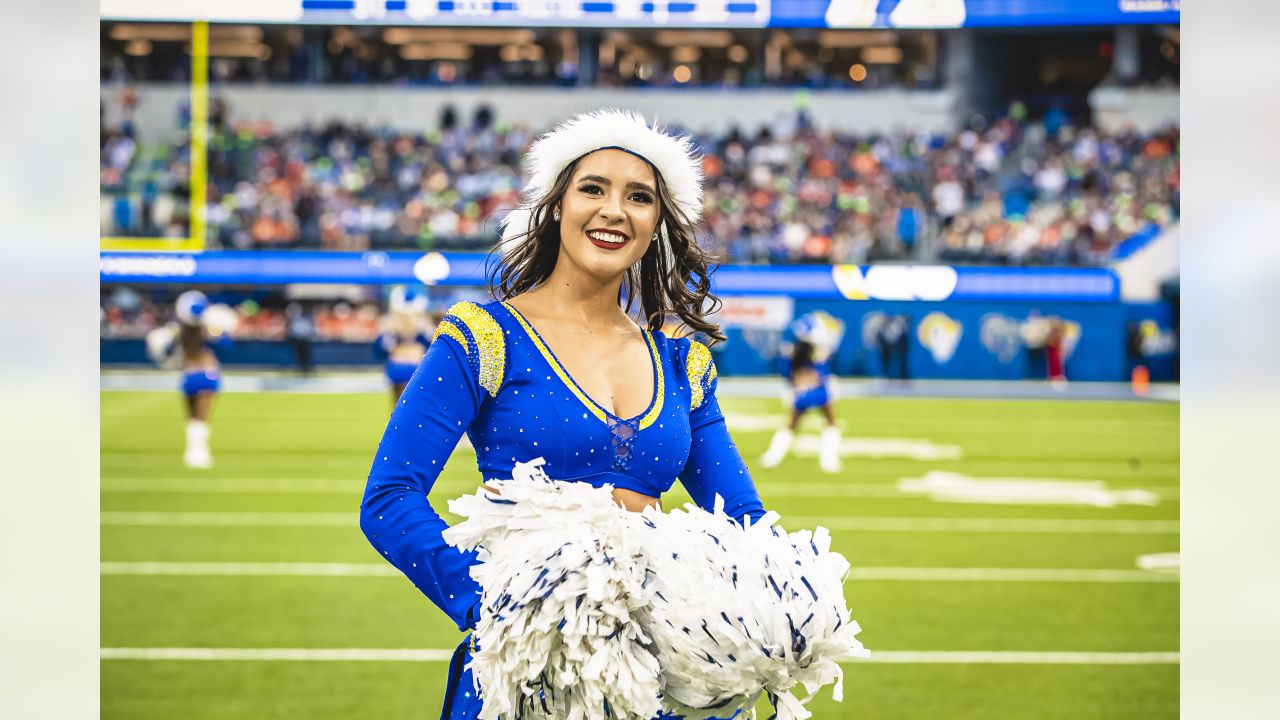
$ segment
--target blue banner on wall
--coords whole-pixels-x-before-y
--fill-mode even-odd
[[[1125,381],[1131,368],[1126,357],[1126,306],[1120,303],[1094,304],[1051,302],[953,302],[931,303],[887,302],[848,303],[807,299],[795,301],[795,315],[822,309],[845,323],[845,334],[830,363],[835,374],[846,376],[883,376],[905,379],[1045,380],[1047,372],[1045,343],[1056,326],[1068,379],[1086,381]],[[780,334],[742,326],[727,329],[728,341],[715,349],[717,366],[728,376],[776,373]],[[905,315],[909,329],[906,344],[887,348],[876,331],[885,318]],[[1168,379],[1164,373],[1153,373],[1153,379]]]
[[[1109,303],[1119,299],[1119,278],[1106,268],[1005,268],[916,265],[856,265],[744,266],[723,265],[712,275],[715,292],[725,295],[786,295],[799,298],[869,301],[1048,301]],[[210,252],[194,254],[102,252],[100,281],[107,283],[155,284],[248,284],[343,283],[375,285],[410,283],[481,288],[485,283],[487,255],[466,253],[363,252],[359,253],[263,251],[259,252]]]

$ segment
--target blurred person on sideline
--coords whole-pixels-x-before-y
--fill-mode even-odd
[[[1044,347],[1047,374],[1047,378],[1055,390],[1064,390],[1067,385],[1067,379],[1065,371],[1066,351],[1066,335],[1067,327],[1065,321],[1055,316],[1049,319],[1048,330]]]
[[[910,379],[908,362],[910,319],[907,315],[895,314],[885,319],[877,334],[877,340],[880,352],[883,377],[887,380],[896,379],[905,383]]]
[[[777,467],[791,450],[800,420],[808,410],[819,409],[827,422],[821,435],[819,445],[819,462],[823,472],[834,473],[841,469],[839,454],[841,437],[834,410],[834,388],[829,362],[843,336],[844,324],[824,311],[816,311],[800,317],[790,326],[795,339],[790,348],[783,348],[780,368],[787,384],[787,400],[790,411],[787,425],[775,431],[768,448],[761,461],[763,467],[770,468]]]
[[[389,309],[382,322],[382,329],[374,345],[375,352],[380,358],[385,360],[384,371],[390,383],[393,407],[400,397],[431,343],[432,324],[427,312],[428,304],[426,295],[412,288],[397,285],[390,293]]]
[[[310,311],[300,302],[290,302],[286,308],[286,340],[293,350],[299,373],[305,376],[310,375],[313,369],[312,352],[312,343],[316,336],[316,323]]]
[[[210,436],[209,419],[214,398],[220,387],[220,365],[213,346],[225,347],[231,343],[231,333],[237,322],[236,312],[226,305],[212,304],[202,292],[192,290],[180,294],[175,304],[176,321],[157,327],[148,333],[145,340],[149,358],[162,366],[174,362],[180,363],[182,370],[181,390],[185,399],[186,422],[186,443],[183,458],[185,466],[198,469],[210,469],[213,463],[209,440]]]

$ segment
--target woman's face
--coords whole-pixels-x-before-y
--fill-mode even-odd
[[[560,261],[567,260],[593,276],[601,279],[619,276],[641,259],[650,245],[659,220],[659,203],[654,172],[648,163],[629,153],[613,149],[603,149],[585,156],[579,161],[560,203]]]

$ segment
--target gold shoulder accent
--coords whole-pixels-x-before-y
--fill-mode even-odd
[[[705,394],[711,383],[717,376],[717,371],[708,348],[700,342],[691,340],[686,362],[686,369],[691,393],[690,410],[695,409],[701,405],[705,399]]]
[[[433,339],[433,343],[442,336],[450,337],[461,345],[465,353],[470,353],[470,344],[463,332],[452,322],[450,318],[446,317],[438,324]]]
[[[450,328],[465,340],[468,334],[472,343],[462,342],[478,372],[478,382],[491,396],[496,397],[504,379],[505,371],[505,336],[497,321],[481,306],[472,302],[460,302],[451,307],[445,319],[441,322],[439,331],[457,340]]]

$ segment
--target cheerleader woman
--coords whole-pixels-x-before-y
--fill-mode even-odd
[[[710,510],[720,495],[727,515],[754,523],[765,512],[750,475],[728,431],[716,397],[717,373],[706,345],[660,332],[668,316],[716,341],[723,340],[719,327],[705,320],[705,310],[718,304],[710,292],[708,258],[693,240],[702,202],[700,163],[689,140],[649,126],[639,115],[609,110],[574,117],[535,142],[528,154],[529,174],[524,204],[505,218],[500,264],[489,280],[496,302],[455,304],[436,328],[435,339],[399,399],[372,464],[359,521],[373,546],[465,632],[476,627],[481,589],[468,573],[477,556],[450,546],[441,535],[448,527],[426,498],[461,435],[469,435],[483,482],[511,478],[516,464],[544,457],[547,476],[611,489],[613,500],[631,511],[657,505],[678,477],[698,506]],[[468,667],[471,650],[465,641],[454,655],[441,718],[476,718],[483,707]]]
[[[414,372],[424,356],[430,343],[430,321],[427,315],[427,297],[411,288],[397,286],[391,290],[389,311],[384,320],[383,329],[375,343],[375,353],[385,359],[384,370],[390,384],[393,405],[398,401]]]
[[[788,386],[788,403],[790,412],[787,425],[776,431],[760,463],[767,468],[777,467],[790,451],[799,422],[805,413],[815,408],[820,410],[826,422],[819,444],[819,461],[821,469],[829,474],[839,472],[841,465],[839,454],[841,435],[834,413],[832,375],[827,361],[838,345],[843,333],[843,324],[829,314],[819,311],[801,317],[791,326],[796,338],[791,347],[789,355],[784,352],[781,369]]]
[[[176,321],[151,331],[146,338],[148,354],[159,365],[179,358],[182,370],[181,387],[187,416],[185,449],[183,457],[184,465],[197,469],[210,469],[213,463],[209,442],[210,435],[209,419],[214,399],[220,388],[220,368],[218,359],[212,348],[213,344],[225,345],[230,343],[230,332],[236,321],[235,311],[224,305],[212,305],[203,293],[193,290],[182,293],[175,302]]]

